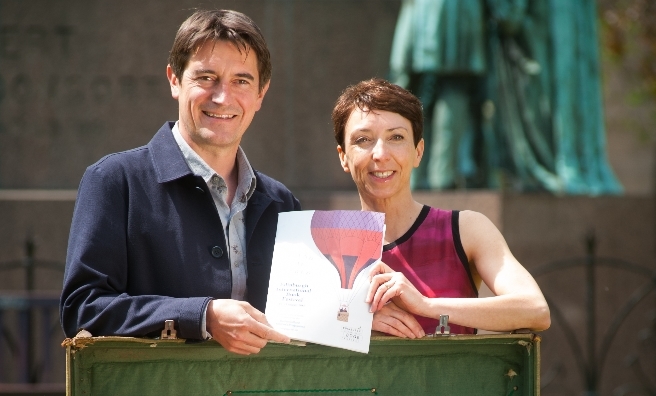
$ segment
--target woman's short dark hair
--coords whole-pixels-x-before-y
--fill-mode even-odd
[[[270,79],[271,75],[271,65],[270,54],[263,36],[256,24],[247,16],[239,12],[230,10],[198,10],[183,22],[176,35],[168,60],[174,74],[180,79],[191,57],[207,42],[223,40],[233,43],[239,50],[247,53],[251,49],[256,53],[259,77],[259,90],[263,88]]]
[[[346,123],[356,107],[365,112],[378,110],[396,113],[410,121],[412,127],[413,141],[416,148],[423,135],[423,114],[421,101],[413,94],[399,86],[382,79],[374,78],[347,87],[336,101],[332,114],[335,140],[344,149],[345,129]]]

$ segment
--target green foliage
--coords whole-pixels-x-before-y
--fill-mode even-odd
[[[641,104],[643,94],[648,95],[652,100],[656,100],[656,2],[649,0],[598,0],[598,7],[601,19],[603,56],[620,64],[629,74],[637,76],[641,79],[640,92],[628,102],[634,105]],[[637,103],[635,99],[639,99]]]

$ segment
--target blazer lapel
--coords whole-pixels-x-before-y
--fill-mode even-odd
[[[246,246],[248,246],[255,227],[258,221],[265,210],[271,203],[274,200],[266,194],[256,189],[253,193],[247,204],[245,220],[246,234]]]

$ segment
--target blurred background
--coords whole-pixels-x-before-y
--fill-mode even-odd
[[[463,83],[473,105],[467,107],[473,123],[468,132],[455,132],[451,148],[453,163],[426,169],[415,180],[418,201],[446,209],[472,209],[486,214],[501,230],[514,254],[535,276],[552,307],[552,328],[542,333],[542,395],[656,395],[656,173],[656,2],[649,0],[461,0],[481,7],[481,55],[484,66],[475,72],[456,70],[435,73],[438,83],[431,86],[438,98],[446,85]],[[65,377],[64,351],[57,307],[69,230],[77,186],[85,168],[107,154],[146,144],[165,121],[177,119],[177,103],[171,97],[164,70],[173,38],[181,22],[197,8],[229,8],[245,12],[261,27],[272,54],[273,72],[270,89],[242,144],[253,166],[286,184],[300,199],[304,209],[360,209],[352,179],[339,166],[330,118],[334,100],[347,85],[376,76],[403,82],[403,72],[414,82],[418,70],[395,68],[393,52],[411,46],[427,34],[417,30],[402,44],[400,13],[412,2],[399,0],[254,0],[194,1],[0,0],[0,394],[63,394]],[[440,184],[431,182],[431,169],[445,169],[454,177]],[[443,139],[444,129],[426,127],[430,139]],[[415,0],[429,7],[447,2],[443,0]],[[528,95],[520,104],[507,104],[516,95]],[[572,90],[585,80],[585,89]],[[445,21],[459,20],[450,14]]]

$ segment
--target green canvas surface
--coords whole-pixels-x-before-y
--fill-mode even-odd
[[[539,337],[524,335],[509,335],[449,336],[412,340],[384,337],[372,339],[369,355],[312,344],[306,346],[269,344],[258,355],[242,356],[229,353],[214,341],[196,344],[186,344],[181,340],[154,340],[108,337],[68,340],[67,391],[69,395],[290,395],[454,395],[539,395]]]

